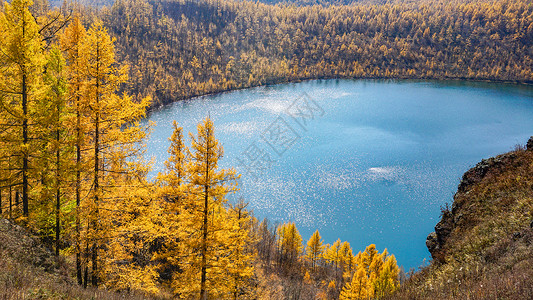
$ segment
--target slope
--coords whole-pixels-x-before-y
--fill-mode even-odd
[[[394,298],[411,299],[533,299],[533,137],[527,142],[527,148],[519,147],[514,151],[484,160],[465,173],[455,195],[451,208],[447,207],[442,210],[442,218],[425,242],[433,258],[430,266],[413,275]]]

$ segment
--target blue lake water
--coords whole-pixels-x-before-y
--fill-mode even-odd
[[[152,176],[163,169],[163,162],[167,159],[172,120],[177,120],[186,132],[196,132],[196,124],[209,115],[215,123],[215,134],[226,151],[220,167],[234,167],[241,176],[239,193],[231,196],[231,201],[243,197],[259,219],[267,217],[273,222],[295,221],[305,241],[318,228],[326,243],[332,243],[338,238],[349,241],[356,253],[373,242],[381,252],[386,247],[406,269],[420,266],[429,256],[424,240],[439,220],[440,207],[451,202],[462,174],[482,159],[509,151],[517,144],[524,144],[533,133],[533,87],[503,84],[446,81],[442,82],[363,80],[316,80],[307,82],[255,88],[202,97],[175,103],[151,113],[149,117],[156,125],[148,142],[148,156],[156,157]]]

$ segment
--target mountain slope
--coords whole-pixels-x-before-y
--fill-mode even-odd
[[[433,258],[431,265],[413,276],[394,298],[413,299],[533,299],[533,137],[527,142],[527,149],[520,149],[482,161],[465,173],[455,195],[451,209],[447,207],[443,209],[441,219],[427,239],[426,243]]]
[[[75,277],[70,274],[74,269],[61,258],[57,259],[51,251],[25,229],[5,219],[0,219],[0,299],[135,299],[140,297],[130,294],[111,293],[102,289],[89,288],[84,289],[76,284]]]

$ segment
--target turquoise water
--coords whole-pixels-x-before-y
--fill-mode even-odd
[[[318,228],[326,243],[332,243],[338,238],[349,241],[356,253],[374,242],[380,251],[387,248],[406,269],[420,266],[430,256],[425,246],[425,239],[439,220],[440,207],[447,202],[451,203],[462,174],[482,159],[509,151],[518,143],[524,144],[533,133],[533,87],[488,83],[348,80],[319,80],[299,83],[254,88],[192,99],[172,104],[152,113],[148,118],[157,123],[148,142],[148,156],[156,157],[152,176],[161,170],[166,159],[172,120],[177,120],[186,131],[196,132],[196,124],[209,115],[215,123],[217,137],[224,147],[225,155],[221,167],[234,167],[242,175],[239,193],[230,197],[232,202],[241,197],[249,202],[258,218],[268,217],[273,222],[294,221],[305,240]]]

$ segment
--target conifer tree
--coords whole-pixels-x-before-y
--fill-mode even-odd
[[[325,260],[329,263],[334,265],[335,271],[335,276],[337,279],[339,266],[341,262],[341,250],[340,252],[341,242],[339,238],[338,240],[334,242],[334,244],[328,247],[324,252],[323,256]]]
[[[228,252],[229,260],[226,270],[230,283],[230,293],[235,300],[246,294],[251,294],[251,284],[250,280],[254,273],[252,262],[256,254],[254,248],[250,246],[254,244],[255,240],[250,233],[252,225],[252,218],[249,212],[246,208],[247,204],[240,200],[237,204],[229,206],[229,216],[228,223],[231,224],[229,238],[231,242]]]
[[[293,222],[289,222],[281,225],[277,228],[278,242],[278,248],[279,254],[280,264],[285,264],[290,267],[292,265],[296,262],[303,248],[302,242],[302,238]]]
[[[191,160],[187,166],[190,198],[183,219],[183,259],[179,262],[182,270],[173,281],[176,293],[184,298],[197,297],[204,299],[211,297],[215,298],[228,293],[229,287],[225,279],[224,269],[230,262],[225,251],[232,248],[232,241],[230,237],[231,229],[227,227],[229,215],[223,204],[227,203],[226,195],[235,190],[235,171],[231,169],[227,170],[218,168],[218,161],[223,157],[223,148],[215,138],[213,122],[207,117],[197,128],[198,132],[197,136],[190,134],[192,145],[189,156]]]
[[[78,284],[83,285],[82,271],[81,246],[81,238],[80,234],[81,228],[81,214],[80,210],[82,191],[82,171],[87,167],[83,165],[82,154],[83,148],[86,143],[85,138],[85,134],[87,130],[87,105],[83,90],[86,80],[82,72],[85,68],[82,64],[80,48],[81,42],[85,37],[86,31],[78,16],[76,16],[60,37],[61,46],[66,55],[67,71],[69,83],[68,96],[68,100],[69,106],[73,112],[73,116],[70,120],[69,127],[73,129],[75,141],[74,143],[76,151],[75,158],[75,166],[74,170],[75,176],[75,200],[76,204],[75,221],[75,235],[74,239],[76,258],[76,271]]]
[[[188,174],[186,169],[189,161],[188,156],[188,149],[185,145],[183,138],[183,129],[175,120],[172,125],[173,127],[173,133],[169,139],[171,143],[168,152],[170,156],[165,163],[165,172],[157,174],[156,183],[157,188],[156,196],[158,203],[158,211],[154,215],[153,226],[150,231],[154,239],[158,239],[160,246],[152,259],[158,263],[164,281],[169,281],[172,279],[170,274],[179,270],[179,263],[182,253],[180,242],[184,237],[181,221],[187,215],[185,211],[190,195],[188,192]]]
[[[341,244],[339,251],[340,253],[340,263],[345,272],[352,273],[354,265],[354,257],[352,249],[350,245],[347,241],[346,241]]]
[[[369,297],[368,290],[368,278],[365,269],[362,265],[358,266],[357,270],[353,276],[351,282],[348,282],[342,290],[339,299],[344,300],[353,300],[366,299]]]
[[[146,137],[146,132],[139,124],[150,102],[150,98],[145,98],[139,103],[134,103],[129,95],[118,96],[115,91],[127,80],[126,67],[119,69],[115,68],[115,57],[113,41],[100,21],[96,20],[93,24],[81,42],[80,47],[82,72],[87,81],[84,86],[84,96],[87,102],[90,143],[91,152],[88,156],[93,167],[88,172],[91,178],[90,201],[86,204],[88,222],[87,239],[90,248],[91,274],[91,284],[97,286],[100,275],[98,254],[100,247],[114,234],[110,230],[113,216],[106,213],[115,210],[116,206],[128,198],[129,194],[125,195],[116,194],[125,185],[132,185],[135,179],[141,179],[146,170],[139,158],[143,153],[142,140]]]
[[[38,26],[30,11],[33,2],[29,0],[15,0],[10,3],[4,1],[4,7],[0,17],[0,61],[3,67],[0,73],[0,101],[2,118],[4,122],[2,130],[5,134],[4,145],[8,150],[4,150],[2,160],[9,161],[9,168],[13,175],[9,177],[8,185],[21,191],[23,211],[25,217],[29,217],[29,204],[31,183],[34,179],[32,164],[36,155],[34,119],[36,113],[35,108],[35,103],[41,91],[41,75],[45,61],[42,42]]]
[[[377,277],[374,284],[375,294],[376,298],[380,298],[386,295],[392,294],[398,287],[399,283],[398,282],[399,269],[394,255],[389,255],[386,259],[382,266],[382,270]]]
[[[318,230],[316,230],[308,241],[306,249],[306,256],[311,262],[311,266],[312,270],[315,270],[315,268],[317,261],[322,255],[324,248],[323,241],[322,241]]]
[[[48,56],[46,67],[46,71],[43,78],[46,89],[46,93],[40,101],[39,110],[48,113],[37,120],[43,129],[42,136],[42,140],[47,144],[41,157],[50,168],[41,167],[43,171],[42,178],[51,177],[47,180],[51,183],[44,194],[44,202],[54,203],[53,215],[55,216],[55,224],[54,228],[55,238],[55,247],[56,255],[59,255],[61,228],[66,226],[66,219],[61,226],[62,210],[64,205],[68,205],[67,199],[65,199],[67,189],[70,183],[69,179],[71,172],[72,152],[70,134],[66,121],[69,116],[69,113],[65,98],[67,87],[65,68],[65,61],[60,51],[56,46],[52,46]],[[52,197],[54,201],[50,201]]]

